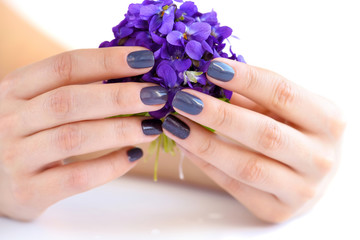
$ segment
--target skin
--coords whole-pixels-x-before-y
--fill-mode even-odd
[[[341,118],[340,110],[331,102],[303,88],[275,73],[264,69],[226,59],[215,59],[231,66],[235,71],[235,76],[231,81],[226,83],[218,81],[208,76],[209,80],[222,87],[234,91],[234,96],[230,104],[224,102],[193,90],[183,90],[203,100],[204,110],[199,115],[191,115],[176,109],[182,115],[181,119],[191,127],[190,135],[187,139],[182,140],[165,131],[168,136],[175,140],[185,153],[188,158],[219,185],[261,219],[276,223],[285,221],[304,212],[314,205],[324,192],[328,184],[336,170],[339,159],[340,140],[346,125]],[[208,132],[197,123],[216,129],[216,133]]]
[[[126,57],[130,52],[144,49],[139,47],[77,50],[63,53],[63,48],[34,29],[0,2],[0,31],[10,33],[0,43],[0,67],[0,193],[0,215],[23,221],[33,220],[50,206],[63,199],[99,186],[123,175],[135,167],[136,163],[129,163],[126,153],[132,146],[150,142],[158,136],[145,136],[142,132],[140,123],[145,118],[104,119],[108,116],[158,110],[163,106],[146,106],[140,100],[139,95],[141,88],[153,85],[145,83],[100,84],[102,80],[143,74],[151,69],[131,69],[126,62]],[[204,109],[199,115],[193,116],[180,111],[180,118],[190,126],[190,136],[184,141],[165,131],[168,136],[174,139],[198,170],[187,164],[185,168],[187,182],[192,183],[213,186],[209,178],[221,188],[230,194],[262,220],[275,223],[285,221],[304,212],[313,206],[322,195],[337,168],[340,142],[345,125],[337,107],[329,101],[308,91],[277,74],[267,70],[224,59],[217,59],[235,68],[235,78],[227,83],[222,83],[208,76],[209,80],[220,86],[235,92],[231,105],[192,90],[185,91],[200,98],[204,103]],[[177,178],[177,164],[171,161],[161,161],[161,167],[167,175]],[[138,164],[135,173],[152,174],[152,169],[143,164]],[[216,134],[202,128],[200,124],[216,129]],[[24,30],[13,32],[5,23],[12,21],[12,28]],[[24,39],[24,35],[33,37],[24,42],[18,39]]]

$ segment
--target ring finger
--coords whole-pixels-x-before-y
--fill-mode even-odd
[[[188,120],[182,119],[183,121],[173,116],[169,116],[165,120],[163,124],[164,133],[175,141],[182,147],[196,156],[204,160],[208,163],[226,173],[229,177],[255,188],[275,195],[284,202],[294,204],[300,204],[303,199],[288,193],[291,192],[301,192],[305,189],[303,178],[287,166],[283,164],[261,155],[247,150],[234,143],[227,142],[215,134],[208,131],[204,128]],[[184,131],[188,131],[188,136],[184,139],[185,135],[181,135]],[[282,180],[287,178],[287,182]]]
[[[161,132],[161,122],[158,120],[152,120],[144,122],[144,118],[133,117],[129,118],[121,118],[89,121],[70,124],[65,125],[37,133],[22,140],[17,144],[18,153],[17,157],[24,160],[20,161],[21,171],[31,172],[41,170],[54,162],[73,156],[109,149],[139,144],[153,141]],[[142,128],[146,122],[147,133],[152,130],[151,136],[145,134]]]

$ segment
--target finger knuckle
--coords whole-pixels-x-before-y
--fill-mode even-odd
[[[239,181],[235,179],[230,177],[226,177],[224,181],[225,181],[224,185],[227,190],[227,191],[232,193],[236,196],[241,195],[244,191],[245,185],[240,183]]]
[[[204,138],[199,144],[197,148],[196,146],[196,152],[198,156],[212,156],[216,150],[216,145],[212,138],[208,137],[209,138]]]
[[[335,161],[328,157],[323,157],[319,156],[314,159],[314,163],[316,168],[319,172],[322,177],[328,175],[334,168]]]
[[[75,125],[65,125],[60,127],[56,130],[53,138],[52,141],[57,148],[58,149],[62,152],[65,152],[66,154],[70,154],[80,149],[82,144],[84,140],[83,134],[79,126]]]
[[[261,149],[267,151],[276,151],[282,148],[285,144],[285,136],[283,135],[281,130],[279,124],[274,121],[270,120],[265,122],[260,126],[259,135],[259,140],[258,142]]]
[[[15,128],[17,126],[16,121],[17,123],[17,119],[16,115],[12,114],[8,114],[0,117],[0,139],[7,139],[11,133]]]
[[[110,160],[108,166],[107,164],[107,169],[109,173],[109,177],[110,175],[112,179],[113,178],[119,176],[120,174],[125,172],[126,167],[122,164],[120,163],[122,162],[117,159],[119,158],[114,158]]]
[[[127,107],[129,102],[130,102],[129,99],[126,99],[126,95],[124,93],[123,89],[119,87],[115,87],[115,88],[111,90],[110,95],[109,95],[112,106],[114,106],[116,110],[117,109],[123,109]]]
[[[111,52],[104,50],[106,51],[100,51],[101,57],[98,59],[101,59],[101,67],[102,67],[104,72],[114,72],[114,64],[112,64],[112,60],[111,62],[112,56],[110,54],[113,52],[109,51]]]
[[[11,147],[7,147],[6,149],[2,151],[0,162],[1,166],[1,169],[8,174],[12,174],[11,175],[15,172],[16,172],[16,163],[17,153],[15,149]]]
[[[340,139],[344,132],[347,124],[343,118],[340,109],[336,108],[336,114],[333,116],[329,118],[329,125],[330,133],[336,140],[339,139]]]
[[[31,186],[25,182],[18,179],[14,179],[11,185],[11,189],[12,195],[16,205],[24,207],[30,204],[31,203],[34,196]]]
[[[288,81],[284,79],[280,79],[277,83],[274,89],[274,93],[271,100],[272,106],[273,106],[279,111],[287,109],[291,106],[292,106],[295,101],[296,97],[296,88]]]
[[[243,83],[243,87],[245,91],[252,91],[256,89],[257,88],[260,75],[259,71],[254,67],[248,66],[246,69],[244,81]]]
[[[58,79],[58,81],[60,81],[66,85],[67,85],[71,84],[72,80],[72,74],[74,61],[73,60],[73,54],[70,52],[66,52],[58,55],[54,58],[53,67],[53,72]]]
[[[76,193],[85,191],[89,189],[90,183],[90,177],[88,172],[86,169],[79,167],[77,167],[73,169],[72,170],[69,174],[66,185]]]
[[[45,112],[49,112],[56,117],[62,119],[67,117],[75,112],[76,112],[75,96],[67,89],[63,88],[59,88],[49,94],[44,103],[44,108]]]
[[[244,165],[240,164],[237,166],[236,171],[237,171],[236,175],[239,180],[245,182],[245,183],[256,184],[262,184],[267,181],[268,177],[268,171],[263,163],[263,160],[258,156],[249,159]]]
[[[118,119],[118,120],[114,122],[113,128],[114,128],[115,139],[119,139],[118,140],[119,143],[123,143],[125,138],[128,144],[132,144],[134,142],[134,138],[137,137],[135,134],[129,134],[129,130],[131,127],[129,123],[126,119]]]
[[[312,200],[317,196],[317,189],[311,186],[307,185],[305,185],[298,190],[297,195],[298,195],[297,198],[301,203],[302,205],[307,203]]]
[[[215,127],[213,128],[222,129],[231,126],[233,119],[231,118],[233,118],[232,114],[230,110],[227,105],[222,103],[217,106],[216,111],[217,115],[213,118],[212,117],[212,121],[211,125]]]
[[[13,79],[11,75],[12,74],[8,74],[1,80],[0,78],[0,99],[5,99],[9,92],[10,92],[11,88],[13,85]]]
[[[277,224],[285,222],[290,219],[293,215],[293,212],[290,210],[284,207],[275,208],[277,207],[273,208],[268,208],[266,212],[265,210],[264,213],[260,218],[265,221],[273,224]]]

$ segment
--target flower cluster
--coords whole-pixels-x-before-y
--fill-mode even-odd
[[[141,76],[127,78],[107,80],[103,83],[132,82],[151,82],[159,85],[168,90],[168,101],[164,108],[158,111],[149,113],[152,117],[160,119],[173,112],[172,101],[177,91],[186,88],[190,88],[224,100],[230,100],[232,92],[221,88],[208,81],[206,77],[206,73],[212,59],[220,57],[244,62],[244,58],[233,53],[230,46],[230,54],[225,53],[226,41],[232,34],[232,28],[220,25],[217,18],[217,13],[214,11],[207,13],[200,13],[194,2],[178,0],[145,0],[140,4],[131,4],[122,22],[113,28],[113,32],[115,37],[112,41],[103,42],[99,47],[128,46],[142,46],[154,52],[155,60],[155,67],[148,73]],[[174,2],[181,3],[179,7]]]

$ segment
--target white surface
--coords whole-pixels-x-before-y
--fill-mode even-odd
[[[65,200],[52,207],[34,223],[22,223],[0,218],[0,239],[6,240],[21,239],[28,239],[47,240],[74,239],[79,240],[102,239],[106,240],[119,239],[194,239],[198,240],[267,239],[304,239],[340,239],[340,236],[347,236],[339,226],[344,225],[343,219],[344,215],[331,208],[325,209],[320,207],[305,216],[281,225],[273,226],[263,223],[256,219],[231,197],[217,193],[194,188],[186,188],[176,185],[161,183],[154,183],[147,179],[138,179],[125,177],[97,189]],[[329,220],[335,212],[337,218]]]
[[[360,161],[358,150],[360,129],[359,103],[360,61],[359,9],[357,0],[330,1],[312,0],[294,1],[278,0],[230,1],[198,0],[199,9],[204,12],[213,8],[218,12],[221,22],[234,28],[235,34],[242,40],[233,42],[235,52],[243,54],[248,63],[270,69],[281,74],[307,88],[331,99],[342,107],[349,125],[344,140],[343,160],[338,173],[327,194],[311,212],[302,217],[278,226],[267,226],[260,223],[229,197],[194,189],[125,178],[84,194],[66,200],[49,209],[37,222],[26,224],[0,219],[0,239],[101,239],[215,239],[360,239],[360,235],[358,231],[360,211],[359,205]],[[96,47],[103,41],[112,39],[111,28],[122,19],[129,3],[134,1],[116,0],[90,1],[51,0],[6,0],[30,20],[69,48],[83,48]]]

